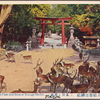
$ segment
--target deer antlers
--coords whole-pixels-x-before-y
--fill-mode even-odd
[[[37,62],[37,65],[41,66],[40,65],[42,64],[44,60],[43,61],[39,63],[40,59],[40,57]]]
[[[60,59],[58,57],[57,61],[56,59],[54,63],[53,61],[53,65],[56,65],[58,60]]]

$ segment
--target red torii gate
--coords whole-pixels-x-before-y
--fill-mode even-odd
[[[66,23],[63,21],[69,21],[73,18],[72,17],[58,18],[47,18],[37,17],[33,17],[37,20],[41,20],[42,22],[43,23],[38,23],[38,25],[42,25],[42,34],[40,42],[42,44],[44,44],[44,37],[45,25],[62,25],[62,44],[66,44],[65,36],[65,32],[64,25],[70,25],[70,23]],[[53,22],[51,23],[45,23],[46,19],[48,22],[48,20]],[[55,23],[55,21],[61,21],[61,23]]]

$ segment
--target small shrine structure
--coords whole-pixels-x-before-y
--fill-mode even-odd
[[[85,47],[86,46],[93,47],[98,47],[100,41],[98,40],[100,40],[100,36],[83,36],[84,42]]]

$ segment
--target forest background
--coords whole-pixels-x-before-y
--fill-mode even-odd
[[[80,39],[81,39],[83,35],[89,35],[87,36],[94,35],[100,35],[100,5],[98,4],[17,4],[19,5],[15,4],[17,5],[13,5],[10,13],[8,18],[7,19],[4,24],[5,24],[3,31],[2,38],[2,43],[6,43],[10,41],[17,41],[23,43],[26,41],[29,36],[32,36],[32,27],[35,25],[37,28],[36,36],[37,35],[39,31],[40,33],[42,30],[42,26],[40,25],[37,24],[41,22],[39,21],[35,21],[37,20],[33,17],[44,17],[51,18],[68,17],[72,17],[74,18],[70,21],[71,25],[73,25],[75,29],[74,36],[76,36]],[[45,33],[51,30],[52,33],[56,33],[60,34],[62,33],[61,26],[62,25],[46,25],[45,28]],[[65,28],[65,36],[68,37],[69,37],[70,33],[70,25],[66,25]],[[49,21],[45,21],[49,23],[51,22]],[[2,8],[2,4],[0,7]],[[61,21],[56,21],[59,22]]]

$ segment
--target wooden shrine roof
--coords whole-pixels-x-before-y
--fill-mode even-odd
[[[83,36],[84,39],[100,39],[100,36]]]

